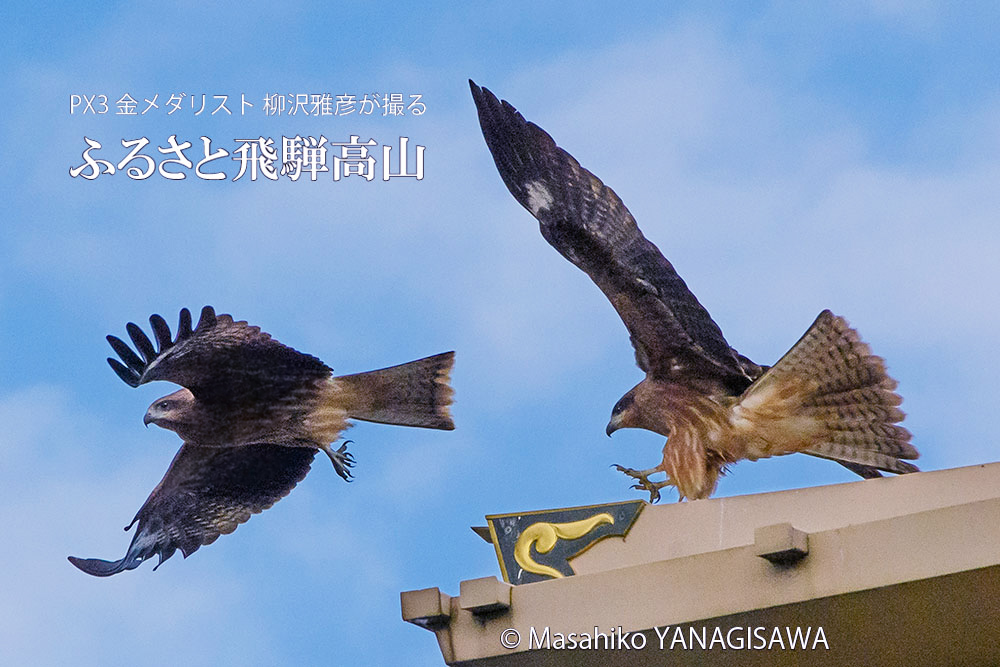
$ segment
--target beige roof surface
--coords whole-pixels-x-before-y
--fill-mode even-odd
[[[828,486],[642,508],[626,537],[606,537],[568,561],[575,575],[513,586],[493,577],[461,582],[459,597],[450,597],[435,588],[401,594],[403,618],[435,631],[445,663],[461,665],[809,665],[1000,665],[1000,463]]]

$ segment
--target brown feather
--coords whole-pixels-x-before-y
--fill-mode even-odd
[[[450,384],[450,374],[454,360],[454,352],[447,352],[400,365],[373,371],[334,378],[333,383],[343,393],[333,401],[342,405],[349,417],[372,422],[448,430],[455,429],[449,409],[454,394]]]
[[[825,310],[792,349],[745,392],[733,411],[748,419],[765,394],[779,392],[781,387],[796,383],[806,388],[795,400],[783,418],[802,420],[808,427],[802,438],[787,438],[779,442],[780,453],[801,452],[850,463],[871,466],[890,472],[912,472],[916,467],[897,459],[915,459],[919,454],[909,442],[911,436],[908,430],[896,424],[905,416],[897,407],[902,400],[893,390],[897,383],[887,374],[883,359],[871,354],[870,349],[843,318]]]
[[[307,473],[317,450],[312,447],[288,447],[266,444],[227,448],[202,448],[185,444],[178,452],[163,478],[150,495],[129,526],[139,523],[125,557],[116,562],[70,557],[70,562],[88,574],[106,576],[133,569],[152,556],[158,555],[160,564],[180,549],[185,558],[202,546],[213,543],[220,535],[231,533],[254,514],[263,511],[288,494]]]
[[[738,354],[730,347],[716,323],[656,246],[643,235],[630,212],[617,194],[561,147],[541,128],[525,119],[513,106],[469,81],[483,134],[501,177],[516,200],[538,220],[543,237],[562,255],[586,273],[613,304],[630,334],[639,367],[651,375],[682,383],[694,378],[710,380],[741,391],[751,380]]]

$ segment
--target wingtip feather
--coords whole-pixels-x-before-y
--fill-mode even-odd
[[[179,316],[178,331],[178,340],[179,340],[189,337],[192,333],[192,317],[190,312],[186,307],[181,309]]]
[[[135,323],[129,322],[126,326],[126,331],[134,346],[135,350],[121,339],[111,334],[105,338],[124,363],[108,358],[109,363],[117,375],[130,386],[136,387],[144,381],[149,381],[150,377],[143,378],[148,368],[154,361],[181,341],[191,336],[193,332],[191,312],[186,308],[182,308],[179,317],[177,339],[173,340],[169,326],[163,317],[158,314],[151,315],[149,320],[156,343],[155,347],[149,336]],[[218,322],[213,306],[206,306],[202,309],[197,328],[214,326]]]
[[[113,371],[127,384],[132,387],[139,387],[139,374],[122,364],[118,361],[109,357],[107,360]]]
[[[156,357],[156,351],[151,341],[142,329],[134,323],[130,322],[126,326],[126,330],[136,349],[140,352],[147,365]]]
[[[163,317],[158,314],[154,314],[150,316],[149,321],[155,337],[157,345],[157,354],[161,353],[165,350],[173,345],[170,329]]]
[[[119,356],[126,366],[138,374],[146,365],[140,357],[122,340],[112,335],[108,335],[106,338],[111,347]]]
[[[95,558],[85,559],[69,556],[68,558],[69,562],[82,571],[93,576],[102,577],[110,576],[126,570],[135,569],[142,562],[141,559],[129,558],[128,556],[117,561],[109,561]]]
[[[206,305],[202,309],[198,323],[195,328],[197,330],[213,326],[216,322],[216,316],[214,308],[212,306]]]

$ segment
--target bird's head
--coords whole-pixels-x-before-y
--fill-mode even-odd
[[[656,406],[655,388],[651,387],[648,382],[644,380],[630,390],[615,404],[608,424],[606,428],[606,433],[609,437],[616,431],[623,428],[637,428],[649,430],[669,436],[669,427],[660,420],[655,418],[657,413]]]
[[[617,429],[635,427],[636,408],[635,399],[636,388],[633,388],[622,397],[615,405],[612,410],[611,417],[606,428],[606,434],[610,437]]]
[[[158,399],[150,405],[143,419],[144,425],[154,424],[163,428],[176,431],[189,422],[194,407],[195,399],[192,393],[187,389],[182,389]]]

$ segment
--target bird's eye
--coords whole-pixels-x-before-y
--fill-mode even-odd
[[[157,408],[161,410],[166,410],[170,408],[170,403],[167,401],[162,401],[157,404]]]
[[[617,402],[613,408],[612,413],[613,415],[617,415],[621,413],[626,409],[632,404],[633,400],[631,396],[626,396],[621,399]]]

